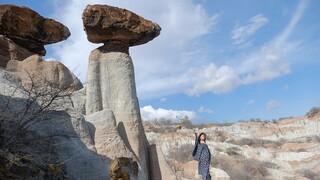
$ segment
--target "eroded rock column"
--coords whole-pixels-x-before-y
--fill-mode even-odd
[[[147,20],[127,10],[104,5],[88,5],[83,13],[83,21],[85,30],[89,41],[95,43],[104,43],[104,45],[92,51],[90,55],[89,60],[86,89],[86,114],[88,115],[96,113],[100,111],[109,110],[113,112],[119,134],[127,148],[132,151],[135,156],[138,160],[139,164],[147,179],[149,175],[148,164],[148,144],[143,127],[140,112],[139,104],[136,91],[133,62],[129,54],[129,47],[146,43],[159,35],[161,28],[157,24]],[[107,121],[111,119],[104,119]]]

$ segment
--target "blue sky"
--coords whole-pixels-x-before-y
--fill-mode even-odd
[[[195,123],[220,123],[259,118],[263,120],[270,120],[293,116],[303,116],[313,107],[320,106],[320,85],[319,81],[320,69],[320,20],[320,1],[314,0],[288,0],[284,1],[272,0],[265,1],[245,0],[240,1],[236,0],[219,1],[215,0],[155,0],[151,1],[105,0],[84,1],[78,0],[44,0],[40,2],[27,0],[4,0],[0,2],[28,6],[43,16],[55,19],[61,22],[69,28],[72,35],[68,40],[51,45],[46,46],[47,52],[46,59],[50,60],[54,59],[62,62],[85,83],[88,59],[91,50],[101,45],[88,42],[82,26],[81,14],[87,3],[94,4],[106,4],[127,9],[159,24],[162,28],[160,36],[146,44],[130,48],[130,54],[134,63],[138,96],[140,103],[142,117],[146,120],[151,119],[169,118],[175,120],[186,115]]]

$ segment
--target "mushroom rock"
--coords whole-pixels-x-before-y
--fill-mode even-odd
[[[36,12],[29,8],[20,6],[10,5],[0,5],[0,35],[4,35],[9,38],[18,45],[28,50],[33,53],[41,55],[45,55],[46,53],[44,45],[55,43],[66,39],[70,36],[70,32],[67,27],[60,23],[52,19],[46,18],[40,15]]]
[[[82,15],[84,27],[89,41],[95,43],[104,43],[104,45],[92,51],[89,58],[86,89],[86,116],[100,111],[109,110],[113,112],[118,132],[123,141],[128,149],[132,151],[138,160],[139,166],[144,173],[146,179],[149,179],[148,154],[148,144],[142,123],[139,104],[136,91],[133,62],[129,54],[129,47],[146,43],[150,41],[160,34],[160,26],[137,15],[127,10],[105,5],[88,5]],[[106,117],[105,121],[110,120]],[[138,177],[142,177],[138,173]],[[98,140],[103,142],[103,139]]]

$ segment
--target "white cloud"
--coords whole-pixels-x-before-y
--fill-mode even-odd
[[[182,110],[181,111],[173,110],[161,109],[163,108],[154,109],[150,104],[149,106],[145,106],[142,108],[140,108],[142,119],[144,120],[169,119],[175,122],[179,121],[180,119],[186,116],[188,116],[191,121],[195,119],[196,117],[196,113],[192,111],[188,111]]]
[[[255,103],[255,100],[250,100],[246,102],[246,105],[251,105]]]
[[[270,100],[267,104],[267,108],[266,106],[267,111],[272,111],[278,108],[279,108],[280,105],[278,101],[276,100]]]
[[[213,110],[209,108],[204,108],[206,107],[202,106],[199,108],[199,112],[201,113],[205,113],[212,114],[214,111]]]
[[[241,26],[237,25],[236,25],[232,31],[232,34],[233,44],[240,45],[246,45],[246,43],[248,43],[249,38],[260,28],[266,24],[270,21],[261,14],[258,14],[250,19],[249,23],[246,25]]]
[[[202,5],[198,4],[191,0],[157,0],[150,2],[140,0],[132,1],[118,0],[120,1],[94,0],[89,3],[107,4],[127,9],[138,14],[145,18],[158,23],[162,29],[160,36],[148,43],[140,46],[130,48],[130,53],[134,62],[137,88],[138,95],[140,99],[151,97],[159,97],[178,92],[183,92],[183,87],[176,83],[176,77],[178,77],[186,71],[190,65],[190,61],[194,61],[194,57],[198,56],[198,52],[199,47],[195,47],[198,38],[211,32],[217,22],[218,14],[209,15],[204,9]],[[81,15],[87,3],[86,1],[73,0],[69,0],[62,5],[60,1],[55,0],[56,4],[55,13],[56,11],[56,19],[66,25],[71,30],[71,37],[66,41],[57,44],[54,50],[55,55],[68,67],[72,70],[76,69],[74,74],[79,75],[81,82],[86,82],[86,76],[88,60],[89,55],[92,50],[100,45],[93,44],[87,41],[87,37],[83,29]]]
[[[212,63],[207,66],[207,67],[199,69],[192,69],[188,72],[187,76],[193,85],[192,87],[187,90],[187,94],[192,95],[199,95],[205,92],[211,92],[219,94],[220,93],[224,93],[232,91],[233,89],[237,87],[240,81],[239,77],[238,76],[234,71],[233,69],[227,66],[223,66],[219,67]]]
[[[261,47],[260,51],[254,52],[244,59],[240,65],[238,66],[237,71],[242,77],[242,84],[249,84],[261,81],[268,80],[275,78],[282,75],[287,74],[291,72],[289,59],[290,53],[297,49],[299,42],[292,42],[288,41],[289,37],[302,16],[306,5],[305,1],[301,1],[296,10],[292,18],[289,23],[281,33],[272,40]]]
[[[204,7],[191,0],[155,0],[151,2],[139,0],[135,1],[129,1],[121,0],[117,1],[97,0],[89,2],[92,4],[96,3],[107,4],[127,9],[159,24],[162,28],[161,35],[149,43],[139,46],[130,48],[130,53],[134,62],[136,83],[137,91],[139,99],[154,98],[160,98],[171,94],[185,92],[189,95],[199,95],[206,92],[220,93],[224,93],[232,91],[240,85],[253,83],[274,78],[290,72],[290,64],[287,59],[291,52],[297,47],[298,43],[288,42],[288,39],[302,15],[306,4],[300,3],[293,17],[286,28],[279,35],[269,42],[265,43],[257,52],[252,52],[247,56],[235,59],[234,62],[227,65],[217,65],[206,58],[205,51],[199,43],[205,43],[198,40],[203,36],[209,34],[215,31],[216,25],[220,16],[217,14],[209,14],[205,11]],[[73,0],[69,0],[62,5],[61,1],[55,0],[57,4],[55,9],[56,15],[56,19],[66,25],[71,30],[71,37],[66,41],[56,44],[54,50],[54,55],[58,57],[63,63],[78,75],[82,82],[85,82],[89,55],[92,50],[100,45],[89,43],[83,28],[81,15],[87,3],[86,1]],[[249,24],[237,27],[233,32],[233,38],[235,43],[245,43],[249,41],[251,36],[261,27],[269,21],[260,14],[251,18]]]

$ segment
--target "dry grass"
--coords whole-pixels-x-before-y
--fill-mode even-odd
[[[171,151],[169,154],[168,158],[173,159],[181,163],[186,163],[193,160],[192,156],[191,154],[194,148],[194,145],[188,144],[189,145],[184,145],[179,148],[172,150]]]
[[[299,174],[306,178],[310,179],[311,180],[319,180],[320,178],[320,174],[312,170],[306,169],[302,170],[301,170],[297,172]]]
[[[286,141],[284,139],[278,140],[280,141],[275,141],[260,139],[255,139],[245,138],[241,138],[243,139],[235,140],[233,139],[228,141],[228,143],[230,143],[236,145],[242,146],[247,145],[251,147],[257,148],[261,147],[266,148],[270,147],[277,148],[281,147]]]
[[[244,157],[240,155],[233,155],[229,156],[223,155],[212,156],[212,165],[217,168],[224,170],[230,177],[232,179],[242,180],[246,180],[263,179],[268,177],[269,175],[268,168],[276,169],[280,167],[279,166],[275,164],[270,162],[260,161],[253,159],[247,159]],[[231,152],[235,152],[237,151],[233,151]]]

